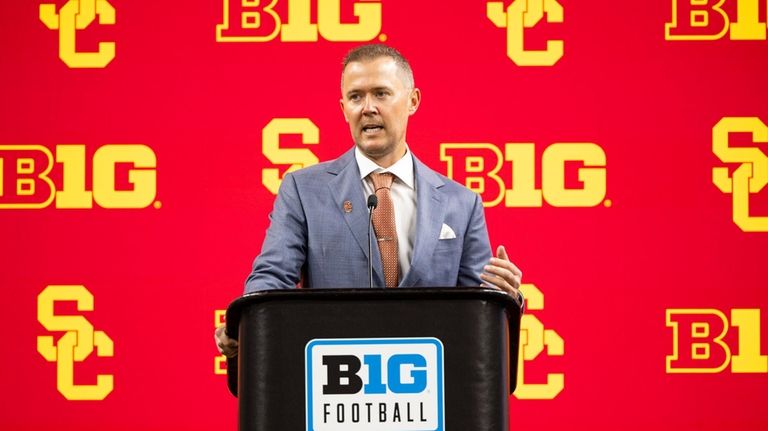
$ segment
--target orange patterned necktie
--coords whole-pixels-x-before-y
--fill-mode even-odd
[[[394,179],[393,173],[371,173],[370,175],[378,201],[378,206],[373,212],[372,218],[373,225],[380,251],[384,273],[386,287],[390,288],[398,286],[398,245],[393,202],[391,196],[390,189]]]

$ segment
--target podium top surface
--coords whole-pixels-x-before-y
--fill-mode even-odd
[[[249,293],[237,298],[228,306],[226,316],[227,334],[234,339],[238,337],[240,317],[246,308],[273,301],[372,301],[389,301],[428,300],[440,301],[461,300],[478,300],[496,303],[507,310],[511,318],[515,319],[519,318],[521,311],[520,304],[510,295],[500,290],[483,288],[431,287],[420,287],[418,288],[398,288],[394,289],[374,288],[323,288],[267,290]]]

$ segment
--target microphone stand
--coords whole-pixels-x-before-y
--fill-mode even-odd
[[[368,266],[369,284],[369,288],[373,288],[372,258],[372,241],[371,237],[372,225],[372,216],[373,210],[377,208],[378,203],[378,199],[375,194],[371,194],[367,200],[367,205],[369,212],[368,237]]]

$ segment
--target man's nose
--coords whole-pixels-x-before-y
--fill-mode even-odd
[[[378,114],[378,108],[375,99],[370,95],[366,95],[363,106],[363,114]]]

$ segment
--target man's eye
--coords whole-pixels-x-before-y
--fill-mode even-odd
[[[376,97],[381,98],[382,98],[386,97],[387,93],[384,91],[378,91],[380,92],[376,92]]]
[[[349,96],[349,100],[354,101],[358,101],[360,100],[360,96],[356,94],[354,95]]]

